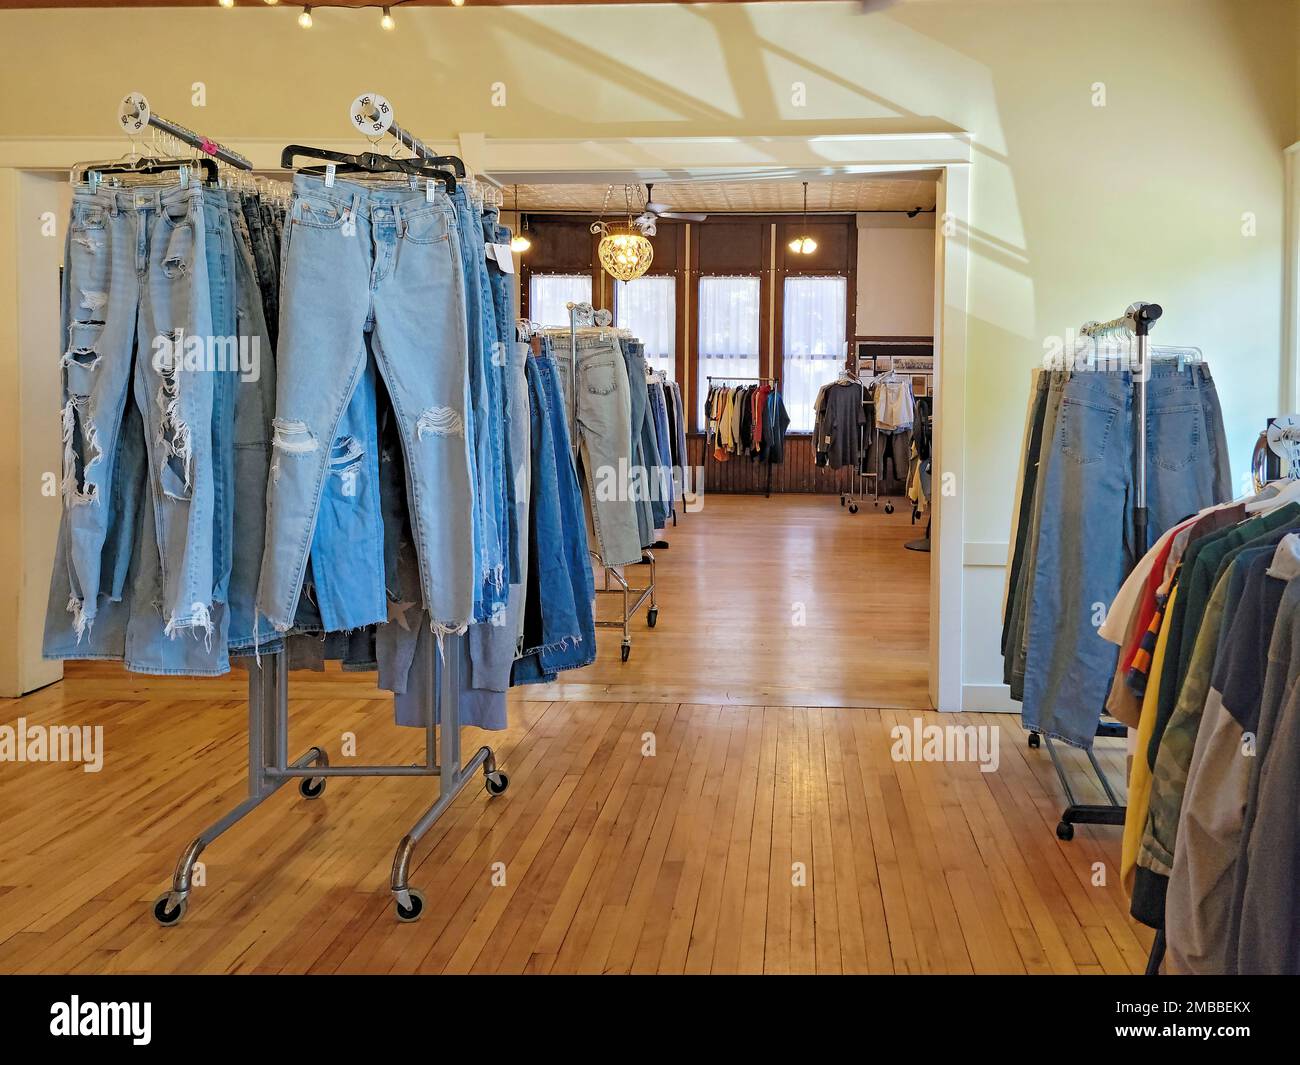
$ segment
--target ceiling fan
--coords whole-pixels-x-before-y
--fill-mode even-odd
[[[653,184],[646,184],[646,203],[642,214],[633,220],[644,236],[655,236],[657,220],[664,218],[694,222],[701,222],[707,218],[707,214],[675,212],[670,205],[656,202],[652,199]]]

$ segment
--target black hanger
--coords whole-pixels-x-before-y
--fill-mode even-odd
[[[299,157],[335,164],[336,173],[399,173],[438,180],[445,184],[449,193],[456,192],[456,174],[433,166],[433,162],[450,160],[455,157],[438,157],[434,161],[417,158],[399,158],[370,152],[354,155],[291,143],[283,149],[280,162],[281,169],[294,170],[294,160]],[[317,174],[325,172],[321,167],[306,167],[300,172]],[[463,178],[464,164],[460,163],[460,171]]]
[[[123,162],[100,165],[96,164],[86,167],[83,173],[110,174],[156,174],[184,168],[203,171],[203,180],[207,183],[216,183],[218,178],[218,168],[215,160],[209,158],[187,159],[164,159],[145,157],[133,163]]]

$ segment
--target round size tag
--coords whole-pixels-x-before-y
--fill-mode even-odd
[[[376,93],[365,93],[354,99],[350,112],[352,124],[359,132],[368,137],[378,137],[387,132],[393,123],[393,110],[385,97]]]
[[[124,97],[119,107],[118,117],[120,125],[127,134],[133,136],[140,133],[148,126],[151,113],[148,101],[141,93],[133,92]]]

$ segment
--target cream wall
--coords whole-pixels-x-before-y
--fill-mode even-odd
[[[1159,338],[1203,346],[1217,373],[1235,468],[1244,470],[1252,437],[1276,404],[1281,374],[1283,149],[1300,129],[1295,0],[963,0],[915,2],[863,17],[857,3],[482,9],[399,9],[396,33],[382,33],[373,13],[318,9],[315,29],[302,31],[291,9],[0,12],[0,84],[10,105],[0,111],[0,138],[112,137],[116,102],[129,89],[144,91],[159,111],[220,138],[309,142],[346,137],[345,107],[362,88],[380,90],[395,102],[401,121],[433,141],[477,131],[492,137],[586,138],[673,135],[810,135],[855,132],[970,131],[976,144],[972,194],[966,484],[959,485],[966,520],[965,678],[972,702],[998,703],[996,617],[1029,368],[1041,358],[1045,339],[1144,298],[1165,304]],[[206,86],[206,107],[190,106],[195,81]]]
[[[911,220],[904,214],[880,214],[862,213],[857,216],[857,298],[856,331],[861,336],[932,336],[934,331],[935,251],[934,214],[922,214]]]

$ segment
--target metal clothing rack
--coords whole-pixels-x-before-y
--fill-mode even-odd
[[[1104,322],[1088,322],[1080,331],[1082,336],[1093,337],[1129,332],[1137,339],[1137,364],[1134,372],[1135,396],[1134,531],[1139,553],[1146,550],[1148,525],[1146,452],[1147,424],[1147,383],[1150,355],[1149,331],[1163,313],[1160,305],[1138,302],[1131,305],[1123,316]],[[1067,805],[1056,828],[1056,836],[1063,841],[1073,840],[1075,824],[1124,825],[1126,806],[1119,801],[1093,750],[1089,748],[1087,755],[1107,797],[1106,804],[1085,804],[1077,802],[1051,737],[1031,731],[1028,738],[1029,747],[1038,748],[1043,737],[1067,800]],[[1102,738],[1126,738],[1128,728],[1119,722],[1099,722],[1095,736]]]
[[[249,665],[248,726],[248,797],[198,835],[183,852],[175,868],[171,888],[153,903],[153,917],[165,928],[179,923],[186,914],[196,860],[211,843],[258,807],[290,779],[298,779],[302,798],[319,799],[330,777],[389,777],[438,776],[439,796],[398,843],[389,880],[399,921],[416,921],[423,913],[425,897],[408,883],[413,849],[481,766],[489,795],[504,794],[510,778],[497,767],[493,750],[483,745],[466,764],[461,764],[459,709],[461,635],[444,636],[441,684],[434,692],[434,656],[440,652],[436,641],[430,641],[430,653],[417,663],[425,672],[426,690],[436,694],[427,708],[424,762],[410,764],[331,766],[324,748],[315,745],[291,762],[288,755],[288,673],[284,650],[261,655]]]
[[[132,92],[123,98],[119,107],[118,121],[127,135],[133,138],[147,127],[151,127],[217,160],[240,170],[253,171],[253,165],[246,157],[180,124],[162,117],[152,111],[146,97],[138,92]]]
[[[288,673],[285,650],[256,655],[248,665],[247,797],[197,836],[184,850],[173,873],[171,888],[156,899],[151,910],[156,921],[166,928],[180,923],[187,911],[195,863],[210,844],[258,807],[290,779],[298,779],[302,798],[319,799],[330,777],[439,777],[438,797],[397,844],[389,880],[397,918],[404,923],[420,919],[426,898],[408,882],[414,848],[481,767],[489,796],[504,794],[510,778],[497,767],[494,750],[484,745],[462,765],[459,712],[461,635],[451,634],[429,642],[429,653],[412,665],[425,671],[423,690],[432,694],[426,709],[424,761],[410,764],[330,766],[326,750],[316,745],[289,762]],[[122,106],[133,100],[141,105],[145,121],[241,169],[253,169],[243,157],[148,112],[147,100],[135,93]],[[440,683],[435,687],[435,655],[443,655]],[[418,151],[424,147],[412,138],[402,141]]]
[[[707,386],[705,395],[714,381],[725,382],[752,381],[761,383],[766,382],[776,387],[776,379],[771,377],[727,376],[707,375],[706,380]],[[703,463],[703,472],[707,474],[710,449],[709,445],[710,435],[708,428],[706,411],[706,418]],[[764,498],[770,498],[771,494],[772,468],[772,463],[767,462]],[[707,487],[707,476],[704,476],[704,483],[703,487]]]
[[[653,550],[642,548],[642,562],[648,566],[648,584],[635,588],[616,568],[604,564],[597,551],[589,550],[589,554],[600,564],[603,571],[603,586],[596,588],[596,595],[621,596],[621,615],[614,619],[594,621],[597,627],[621,629],[621,662],[628,662],[632,647],[630,621],[640,609],[648,604],[646,615],[647,626],[653,628],[657,625],[658,609],[656,590],[656,562]],[[575,465],[578,460],[577,393],[577,345],[579,328],[595,328],[613,331],[611,313],[606,309],[596,309],[588,302],[570,303],[565,305],[569,313],[570,358],[568,370],[569,401],[567,414],[570,426],[570,442]]]

